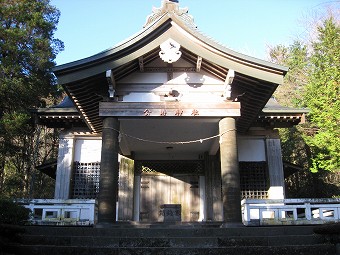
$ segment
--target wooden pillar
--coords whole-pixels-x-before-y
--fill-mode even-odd
[[[222,190],[223,212],[224,218],[224,222],[223,226],[236,225],[242,225],[241,204],[240,183],[239,166],[237,150],[236,123],[235,118],[225,118],[219,121],[219,131],[222,135],[220,139],[220,154],[221,168]]]
[[[205,197],[206,215],[205,219],[208,221],[223,221],[223,216],[221,190],[221,178],[220,161],[218,155],[209,155],[206,152],[205,157]]]
[[[269,174],[270,186],[268,194],[269,199],[284,199],[284,177],[282,157],[281,146],[280,139],[266,139],[266,146],[267,156],[268,168]]]
[[[100,183],[98,201],[99,206],[98,217],[98,224],[111,224],[116,222],[116,216],[118,188],[118,170],[119,172],[118,153],[119,149],[118,138],[119,123],[117,119],[113,117],[106,117],[103,121],[102,142],[101,165],[100,179]]]

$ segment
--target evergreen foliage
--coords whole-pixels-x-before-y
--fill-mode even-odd
[[[23,206],[19,205],[11,200],[7,199],[0,199],[0,224],[9,224],[22,225],[28,221],[29,217],[31,211]]]
[[[310,128],[311,132],[305,134],[305,140],[310,147],[312,152],[312,164],[311,171],[326,170],[340,170],[340,25],[336,23],[333,17],[331,17],[324,21],[323,25],[318,27],[318,39],[312,44],[313,48],[313,53],[310,59],[310,70],[307,84],[304,90],[303,97],[303,103],[310,109],[309,118],[311,126]]]
[[[33,171],[38,157],[34,155],[39,146],[36,142],[41,132],[36,130],[28,122],[30,118],[29,108],[42,107],[55,102],[58,93],[57,86],[52,86],[56,81],[50,69],[55,65],[54,60],[58,52],[63,49],[63,43],[53,37],[58,21],[60,13],[56,8],[50,5],[49,0],[0,0],[0,99],[0,194],[8,186],[4,183],[20,183],[19,188],[27,196]]]
[[[280,45],[275,47],[270,50],[270,57],[273,62],[289,66],[290,70],[286,76],[284,85],[276,91],[275,96],[280,103],[287,106],[296,107],[306,107],[310,110],[307,119],[307,123],[298,127],[287,130],[280,130],[283,146],[284,159],[303,166],[314,172],[321,170],[335,171],[340,170],[340,89],[340,23],[333,15],[329,15],[321,24],[317,26],[317,34],[310,44],[298,41],[294,42],[291,46],[287,47]],[[303,137],[302,141],[299,137]]]

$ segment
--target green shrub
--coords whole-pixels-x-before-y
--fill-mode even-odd
[[[0,199],[0,224],[12,224],[21,225],[25,223],[29,218],[30,213],[31,211],[23,206],[19,205],[11,200],[7,199]]]

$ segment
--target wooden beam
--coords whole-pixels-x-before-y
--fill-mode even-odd
[[[183,117],[224,117],[229,116],[236,117],[240,116],[240,102],[220,102],[216,103],[212,102],[202,103],[169,102],[136,103],[118,102],[100,102],[99,107],[99,116],[103,117],[107,116],[126,117],[174,117],[178,118]]]
[[[113,70],[107,70],[106,72],[106,76],[108,83],[109,84],[113,85],[114,89],[116,86],[116,84],[113,72],[111,71]]]
[[[114,76],[112,70],[107,70],[106,73],[106,78],[108,83],[109,89],[108,88],[109,97],[112,98],[114,97],[115,90],[116,88],[116,84]]]
[[[196,72],[200,72],[201,68],[202,61],[202,57],[200,56],[197,57],[196,68]]]
[[[173,72],[196,72],[196,68],[194,67],[173,67],[173,66],[168,67],[170,66],[166,67],[144,67],[144,72],[152,73],[156,73]]]
[[[142,56],[138,58],[139,64],[139,66],[140,72],[144,72],[144,60],[143,56]]]
[[[227,85],[231,85],[235,77],[235,71],[231,69],[229,69],[228,73],[225,80],[225,84]]]
[[[231,99],[232,89],[231,85],[234,79],[235,75],[235,71],[231,69],[229,69],[228,73],[225,80],[225,86],[224,97],[229,100]]]
[[[168,69],[167,74],[167,80],[169,81],[173,79],[173,72],[172,67],[173,69],[173,64],[172,63],[168,63],[167,65]]]

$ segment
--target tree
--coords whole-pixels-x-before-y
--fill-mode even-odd
[[[274,94],[276,98],[282,105],[295,107],[301,105],[301,89],[305,86],[307,82],[308,72],[308,61],[309,61],[307,49],[307,45],[306,45],[299,41],[294,41],[294,43],[288,47],[282,46],[284,45],[279,45],[271,49],[269,53],[270,55],[270,60],[275,63],[287,66],[289,67],[289,71],[286,75],[285,79],[284,84],[278,88]]]
[[[305,43],[298,41],[294,42],[291,46],[287,47],[280,45],[275,47],[270,50],[270,57],[273,62],[289,66],[290,70],[286,76],[284,85],[279,88],[275,95],[280,103],[287,106],[296,107],[307,107],[310,111],[307,118],[308,123],[289,130],[280,130],[280,133],[283,138],[283,148],[284,158],[301,165],[307,166],[311,171],[328,170],[333,171],[340,170],[340,127],[339,129],[340,110],[339,106],[340,102],[339,84],[340,78],[340,31],[339,22],[333,15],[329,15],[321,24],[317,25],[317,34],[310,43]],[[303,136],[303,141],[297,138]]]
[[[5,170],[21,177],[16,179],[27,192],[30,175],[34,167],[32,150],[27,151],[35,144],[37,132],[28,122],[30,118],[29,109],[43,106],[54,102],[57,94],[57,87],[52,85],[56,83],[51,68],[55,65],[54,60],[58,52],[63,49],[63,43],[53,37],[58,21],[60,13],[55,7],[50,5],[49,0],[0,0],[0,99],[0,191],[4,189],[5,175]]]
[[[302,89],[306,86],[308,78],[308,68],[309,64],[308,49],[307,45],[302,42],[297,40],[291,45],[287,47],[282,45],[279,45],[271,48],[269,53],[270,61],[277,64],[284,65],[289,67],[289,72],[285,75],[284,84],[278,87],[274,94],[274,96],[278,102],[282,105],[290,107],[301,107],[302,97]],[[279,129],[282,144],[283,160],[289,162],[302,166],[306,169],[308,169],[310,164],[309,160],[310,156],[310,150],[303,137],[303,132],[300,125],[289,129]]]
[[[312,164],[311,171],[326,170],[340,170],[340,25],[335,21],[332,15],[320,26],[318,26],[318,39],[312,43],[313,52],[310,59],[310,70],[307,84],[303,93],[303,104],[310,109],[309,118],[311,126],[305,133],[305,140],[310,147],[312,152]]]

